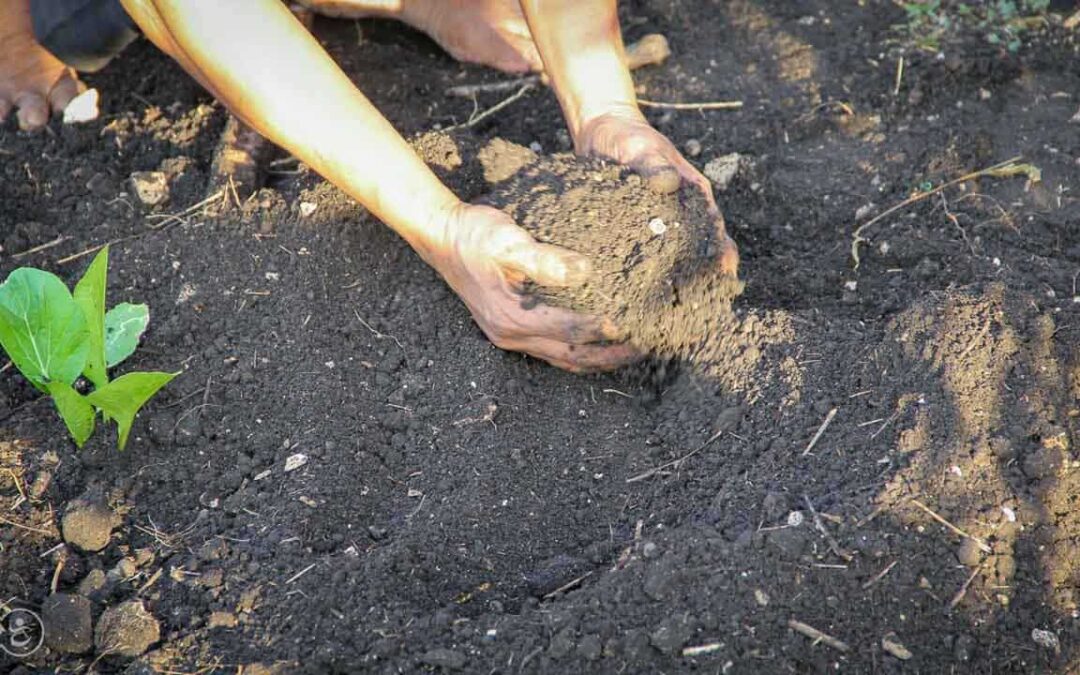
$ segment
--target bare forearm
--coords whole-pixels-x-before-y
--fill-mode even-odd
[[[625,54],[619,27],[615,0],[520,0],[549,78],[558,97],[572,135],[577,138],[581,129],[589,120],[616,110],[623,112],[638,110],[629,68],[625,65]]]
[[[279,0],[231,0],[226,3],[196,2],[188,0],[122,0],[126,9],[150,38],[209,88],[229,109],[263,135],[294,154],[351,195],[410,242],[426,258],[442,237],[440,214],[459,202],[442,184]]]

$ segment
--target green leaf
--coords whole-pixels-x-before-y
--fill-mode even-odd
[[[74,290],[74,299],[82,311],[85,318],[88,331],[89,353],[83,373],[97,388],[105,386],[108,382],[106,363],[105,336],[105,304],[108,261],[108,247],[106,246],[97,255]]]
[[[105,355],[107,366],[111,368],[125,360],[136,350],[140,338],[146,329],[149,321],[149,310],[146,304],[139,304],[121,303],[110,310],[105,316]]]
[[[0,344],[22,374],[38,387],[44,387],[51,381],[59,381],[69,385],[80,375],[87,360],[89,350],[86,322],[81,310],[62,281],[53,274],[32,268],[20,268],[11,273],[4,284],[0,285]]]
[[[56,407],[75,442],[77,446],[81,449],[94,430],[96,413],[86,398],[73,389],[71,385],[58,380],[53,380],[46,385]]]
[[[147,372],[137,372],[123,375],[87,396],[86,400],[117,421],[119,435],[118,448],[124,449],[134,418],[143,405],[161,388],[180,373]]]

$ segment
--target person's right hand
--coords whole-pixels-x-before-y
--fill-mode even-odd
[[[580,254],[554,246],[538,243],[506,214],[494,208],[460,203],[448,214],[442,242],[431,250],[430,261],[464,302],[487,337],[499,348],[530,354],[560,368],[575,372],[613,369],[637,359],[639,354],[626,344],[595,344],[619,338],[617,329],[606,319],[579,314],[569,310],[540,304],[522,292],[522,283],[527,279],[546,286],[573,286],[584,282],[591,271],[589,260]]]

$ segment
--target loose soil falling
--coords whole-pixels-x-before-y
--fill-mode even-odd
[[[903,12],[883,0],[838,9],[830,2],[639,0],[619,4],[628,39],[662,31],[673,44],[669,62],[634,74],[642,98],[665,101],[744,100],[740,112],[649,111],[651,121],[680,146],[697,141],[696,165],[738,152],[740,169],[717,198],[741,252],[746,291],[707,324],[706,341],[640,387],[622,375],[577,377],[491,347],[444,284],[395,235],[301,164],[278,157],[266,186],[244,204],[200,208],[225,114],[169,61],[141,43],[91,82],[103,92],[103,119],[32,136],[0,128],[0,277],[21,265],[44,267],[72,282],[89,262],[89,248],[112,241],[110,299],[150,303],[152,324],[130,368],[184,371],[141,415],[122,454],[102,431],[77,453],[47,403],[10,368],[0,374],[0,600],[47,615],[47,645],[26,661],[0,660],[0,669],[153,672],[781,673],[785,672],[1070,673],[1080,668],[1080,485],[1076,449],[1080,402],[1080,216],[1077,126],[1080,56],[1076,34],[1051,23],[1011,55],[976,36],[937,55],[909,51],[899,85],[892,39]],[[541,157],[569,150],[555,98],[539,90],[449,139],[437,129],[468,121],[474,102],[443,95],[449,86],[501,79],[496,73],[453,63],[423,38],[391,23],[318,21],[315,29],[327,48],[460,195],[478,200],[491,191],[479,153],[492,143],[539,144]],[[1017,155],[1041,168],[1042,182],[985,177],[916,203],[867,228],[857,271],[849,255],[854,228],[912,193]],[[160,170],[170,178],[170,201],[152,209],[140,205],[127,181],[132,172]],[[652,241],[661,280],[676,263],[653,241],[644,209],[624,239]],[[82,522],[98,542],[64,543],[63,521]],[[123,636],[142,656],[124,656],[108,648]],[[480,110],[496,105],[507,92],[478,96]],[[608,167],[612,186],[633,180]]]

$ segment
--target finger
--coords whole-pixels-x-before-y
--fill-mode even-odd
[[[739,260],[738,248],[735,242],[724,232],[722,223],[720,224],[719,243],[720,249],[717,258],[719,268],[724,275],[736,278],[738,274]]]
[[[519,272],[540,285],[558,287],[578,286],[587,281],[592,272],[592,266],[588,258],[579,253],[553,245],[541,244],[530,239],[509,245],[498,254],[497,258],[501,263],[512,271]]]
[[[0,97],[0,123],[4,122],[7,118],[11,111],[13,107],[13,103],[5,98]]]
[[[544,65],[540,54],[530,35],[528,38],[519,43],[519,49],[524,59],[529,65],[529,71],[537,73],[544,71]]]
[[[564,370],[572,372],[590,372],[614,370],[641,359],[641,353],[629,345],[600,346],[596,345],[571,345],[541,338],[534,338],[515,347],[515,351],[522,351]]]
[[[564,308],[540,304],[528,309],[523,309],[520,314],[515,314],[512,318],[516,325],[518,334],[535,336],[558,341],[563,343],[579,345],[619,339],[623,337],[622,333],[609,319],[581,314]]]
[[[49,93],[48,102],[51,109],[55,114],[62,114],[64,110],[71,101],[73,99],[81,93],[84,87],[81,82],[69,75],[65,75],[57,83]]]
[[[677,191],[681,184],[681,179],[677,171],[671,167],[664,167],[652,174],[647,176],[647,184],[650,190],[658,194],[670,194]]]
[[[15,103],[18,108],[17,117],[20,129],[25,130],[35,130],[44,126],[48,120],[48,106],[45,98],[37,94],[24,94],[17,99]]]
[[[505,39],[527,65],[527,70],[533,72],[540,72],[544,70],[543,62],[526,21],[522,20],[518,22],[512,22],[507,27]]]
[[[661,156],[651,154],[631,165],[646,181],[648,188],[653,192],[659,194],[670,194],[676,192],[682,184],[682,178],[678,170]]]

